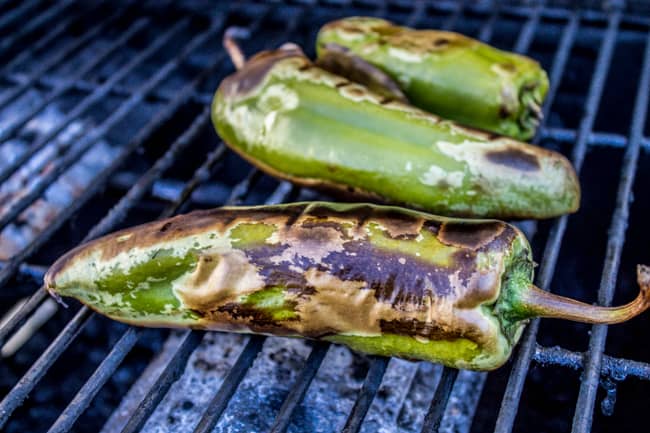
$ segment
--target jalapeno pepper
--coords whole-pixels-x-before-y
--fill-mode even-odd
[[[355,68],[363,61],[385,72],[397,82],[412,104],[445,118],[457,121],[463,124],[524,140],[532,138],[542,117],[541,106],[548,90],[548,76],[536,61],[520,55],[503,51],[457,33],[437,30],[418,30],[397,26],[383,19],[367,17],[352,17],[328,23],[321,29],[317,38],[317,50],[321,65],[351,78],[356,75]]]
[[[71,296],[115,320],[143,326],[179,327],[312,338],[341,343],[365,353],[432,361],[459,368],[486,370],[497,368],[508,359],[521,334],[527,319],[536,316],[555,317],[592,323],[613,323],[627,320],[649,307],[650,270],[640,267],[639,278],[642,290],[638,298],[623,307],[605,308],[585,304],[542,291],[532,285],[533,263],[527,239],[514,226],[495,220],[465,220],[444,218],[394,207],[316,202],[254,207],[230,207],[196,212],[120,231],[81,246],[59,259],[46,274],[46,288],[55,296]]]
[[[223,80],[213,100],[212,119],[218,133],[234,151],[266,172],[302,185],[376,201],[402,205],[448,216],[511,218],[548,218],[577,210],[580,198],[579,184],[572,165],[560,154],[507,138],[464,127],[388,97],[377,94],[365,87],[314,66],[294,44],[279,50],[262,52],[245,63],[239,71]]]

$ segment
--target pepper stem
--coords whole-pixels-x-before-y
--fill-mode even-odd
[[[640,292],[636,299],[627,304],[616,307],[603,307],[588,304],[544,291],[531,284],[527,290],[523,290],[519,296],[518,303],[528,316],[532,316],[552,318],[558,318],[593,324],[612,324],[624,322],[636,316],[650,307],[650,267],[642,265],[637,265],[637,281],[640,287]]]
[[[222,42],[224,47],[236,69],[238,70],[242,69],[246,61],[245,56],[241,48],[235,39],[235,34],[239,30],[235,27],[229,27],[224,33],[223,40]]]

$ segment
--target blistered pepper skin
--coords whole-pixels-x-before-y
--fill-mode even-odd
[[[397,82],[412,104],[445,118],[457,121],[463,124],[524,140],[530,139],[534,134],[541,118],[541,106],[548,90],[548,76],[536,61],[518,54],[502,51],[473,39],[453,32],[433,30],[418,30],[397,26],[383,19],[368,17],[351,17],[328,23],[321,29],[317,38],[317,50],[319,58],[329,58],[328,63],[334,66],[349,63],[345,58],[350,56],[359,58],[385,72]],[[342,74],[341,68],[337,66],[337,72]]]
[[[526,238],[514,227],[502,222],[446,219],[397,208],[361,204],[301,203],[285,205],[201,211],[117,232],[75,249],[55,263],[45,278],[48,291],[59,296],[73,296],[114,320],[149,326],[169,326],[306,337],[343,343],[362,352],[434,361],[461,368],[492,369],[502,364],[508,357],[524,323],[501,320],[494,311],[506,284],[531,280],[533,267]]]
[[[262,52],[252,58],[236,73],[223,80],[213,100],[212,119],[218,133],[231,148],[254,165],[271,174],[298,184],[346,194],[359,198],[407,206],[441,215],[498,218],[549,218],[578,210],[580,198],[579,182],[571,165],[561,154],[503,137],[460,126],[414,107],[372,92],[365,87],[316,67],[297,49]]]
[[[362,204],[343,204],[315,202],[271,206],[223,208],[196,212],[116,232],[76,248],[59,259],[45,275],[45,287],[54,297],[71,296],[115,320],[142,326],[175,327],[301,337],[341,343],[365,353],[431,361],[459,368],[486,370],[497,368],[507,360],[528,318],[538,316],[562,318],[592,323],[619,323],[637,315],[650,306],[650,268],[639,267],[639,281],[643,289],[635,301],[620,307],[606,308],[585,304],[542,291],[532,286],[533,264],[527,240],[514,226],[495,220],[464,220],[439,217],[400,208]]]

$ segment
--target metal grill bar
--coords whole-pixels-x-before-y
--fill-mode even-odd
[[[244,349],[233,366],[229,371],[218,391],[210,402],[197,426],[194,430],[194,433],[205,433],[211,431],[226,408],[232,396],[252,365],[261,349],[266,338],[258,335],[253,335],[249,339]]]
[[[554,139],[560,141],[570,141],[576,137],[582,144],[585,147],[592,144],[601,145],[610,145],[622,147],[628,142],[623,136],[617,134],[599,133],[595,133],[591,131],[592,125],[585,131],[584,127],[588,114],[586,112],[581,122],[579,131],[568,130],[559,128],[546,128],[542,130],[541,134],[536,137],[536,141],[539,141],[540,137]],[[295,408],[297,403],[302,397],[308,388],[311,380],[318,370],[319,367],[322,360],[311,361],[312,357],[316,357],[315,348],[310,355],[300,376],[296,382],[295,387],[289,394],[276,420],[281,418],[282,414],[286,414],[286,418],[283,418],[285,425],[281,428],[284,430],[289,425],[291,412]],[[599,352],[594,354],[597,358],[602,355],[602,364],[596,369],[594,369],[596,376],[596,384],[598,377],[598,372],[605,374],[610,374],[604,372],[614,371],[616,375],[625,369],[630,368],[636,369],[638,375],[632,374],[631,375],[636,377],[640,377],[644,375],[644,369],[648,368],[647,364],[622,359],[612,358],[602,354],[602,347]],[[577,358],[581,358],[582,355],[577,353],[566,351],[563,349],[557,349],[561,352],[551,352],[555,349],[541,348],[535,345],[534,350],[533,358],[537,362],[544,362],[556,365],[566,365],[575,368],[580,368],[576,362],[574,362]],[[553,16],[554,12],[550,13],[542,7],[521,9],[521,11],[526,11],[526,15],[529,19],[521,32],[515,49],[518,51],[526,51],[535,33],[535,29],[536,23],[531,30],[530,24],[533,19],[539,21],[540,17],[544,17]],[[580,18],[578,16],[563,12],[563,14],[557,14],[553,17],[569,18],[569,22],[563,31],[563,38],[553,63],[553,71],[555,72],[557,66],[560,58],[560,53],[563,49],[565,38],[567,34],[572,35],[567,39],[571,42],[567,43],[568,47],[566,49],[563,63],[566,63],[566,58],[570,52],[570,48],[573,42],[574,37],[577,32],[578,24]],[[261,175],[257,170],[253,169],[248,175],[245,180],[234,189],[230,198],[230,201],[235,202],[239,202],[249,193],[250,189],[257,181]],[[226,408],[229,401],[235,391],[237,386],[246,374],[248,367],[244,367],[241,372],[241,378],[238,379],[232,387],[231,391],[224,395],[224,400],[219,404],[224,406],[220,409],[221,413]],[[98,390],[100,389],[104,382],[101,383],[93,381],[92,386],[87,384],[81,390],[85,390],[87,385],[89,386],[88,392],[84,391],[86,397],[81,400],[86,402],[86,404],[90,402]],[[93,377],[96,375],[106,375],[108,371],[103,365],[107,362],[107,365],[115,365],[112,371],[113,371],[118,367],[121,360],[116,364],[111,363],[116,359],[112,352],[97,369]],[[20,260],[3,264],[2,268],[0,271],[0,285],[7,281],[2,281],[2,272],[13,264],[15,262],[15,267],[11,272],[12,276],[27,256],[23,256]],[[288,184],[282,183],[272,198],[273,200],[279,197],[286,196],[292,188]],[[129,90],[121,88],[117,83],[113,88],[112,87],[108,93],[123,96],[130,96],[134,93]],[[455,2],[446,2],[444,1],[440,3],[447,4],[447,3],[455,5],[453,9],[442,6],[439,9],[447,11],[453,11],[450,17],[448,17],[446,22],[454,20],[453,16],[457,14],[460,9],[457,9],[458,4]],[[436,389],[436,396],[432,402],[432,410],[437,397],[448,398],[450,392],[446,392],[441,382]],[[594,81],[599,73],[599,67],[602,54],[600,54],[596,69],[589,92],[588,102],[592,102],[592,95],[594,92]],[[369,370],[366,380],[366,384],[374,380],[378,380],[377,387],[378,388],[383,376],[383,370],[378,377],[375,373],[374,377]],[[84,85],[87,90],[92,91],[98,87],[91,83],[82,82],[78,84],[74,84],[72,88],[77,88],[81,89]],[[210,99],[211,95],[193,94],[190,96],[196,101],[200,101],[205,102]],[[174,365],[181,370],[186,363],[188,358],[196,346],[195,344],[194,346],[187,350],[187,357],[185,357],[185,361]],[[644,139],[641,135],[642,131],[639,131],[638,146],[640,147],[650,145],[650,140]],[[490,36],[492,31],[492,27],[486,25],[481,28],[481,35],[485,35]],[[559,83],[559,79],[561,78],[564,65],[559,68],[558,79],[555,81],[552,77],[551,84]],[[557,88],[554,91],[552,86],[547,101],[549,107],[552,99]],[[439,409],[441,415],[444,411],[445,404],[436,403],[435,407]],[[560,229],[559,241],[556,246],[560,247],[562,241],[562,237],[565,227]],[[371,403],[376,391],[371,393],[365,411],[367,411]],[[142,427],[148,418],[148,415],[140,418],[142,422],[138,427]],[[36,82],[43,83],[49,87],[51,83],[44,79],[40,79]],[[497,13],[496,11],[489,16],[488,20],[491,20],[493,16],[496,22]],[[550,239],[546,246],[547,248],[547,254],[545,254],[545,258],[551,257],[548,253],[549,249]],[[160,95],[165,101],[174,95]],[[550,238],[556,235],[556,227],[553,227]],[[16,81],[19,86],[24,82],[24,79],[20,78]],[[590,19],[594,19],[598,15],[586,14],[582,17],[589,15]],[[186,336],[187,337],[196,335],[197,333],[188,332]],[[159,393],[160,399],[161,399],[167,391],[166,390]],[[151,411],[153,411],[160,400],[151,406]],[[548,280],[552,276],[554,267],[553,263]],[[596,100],[596,107],[602,91],[601,89]],[[611,22],[611,16],[609,16],[610,21],[607,32],[610,32]],[[226,151],[223,147],[219,147],[215,152],[220,149],[222,153]],[[359,423],[363,420],[365,413],[364,411],[360,418]],[[417,16],[414,8],[411,18]],[[0,329],[0,341],[2,341],[2,335],[3,329]],[[67,415],[67,410],[61,415],[60,419]],[[604,71],[602,81],[606,76],[608,71]],[[152,97],[158,97],[159,95],[152,92]],[[65,220],[74,213],[66,214]],[[589,122],[592,123],[595,116],[595,111],[592,118]],[[359,399],[355,404],[355,411],[359,403]],[[582,159],[584,159],[584,154],[587,150],[582,151]],[[427,418],[430,420],[432,411],[431,410]],[[433,424],[429,420],[427,425],[429,427]],[[616,35],[615,35],[612,44],[612,48],[616,39]],[[592,411],[589,412],[589,418],[591,418],[591,413],[593,410],[593,403],[592,405]],[[450,370],[447,374],[453,374],[454,370]],[[294,403],[289,401],[296,396]],[[215,424],[219,417],[218,415],[214,420]],[[74,408],[72,408],[70,413],[74,414]],[[576,150],[574,150],[574,155],[579,154]],[[453,380],[449,388],[450,391],[453,384]],[[532,11],[537,15],[530,15]],[[521,42],[527,38],[528,42]],[[55,423],[53,429],[58,428]],[[438,5],[436,5],[431,8],[438,8]],[[620,34],[621,33],[616,33],[618,29],[616,29],[614,34]],[[38,292],[39,293],[44,294],[43,290]],[[128,353],[128,348],[123,354]],[[234,368],[239,368],[237,363]],[[425,4],[421,2],[417,4],[419,5]],[[39,305],[35,301],[34,306]],[[558,357],[554,359],[554,355],[558,355]],[[525,370],[522,376],[526,376]],[[171,385],[171,379],[169,379],[169,385]],[[147,398],[151,396],[151,394],[147,394]],[[601,14],[602,18],[607,15]],[[88,195],[90,198],[94,193]],[[290,409],[285,409],[285,406],[289,407]],[[605,38],[607,38],[608,33],[606,33]],[[630,189],[632,182],[630,179]],[[533,335],[533,345],[535,340]],[[303,380],[303,376],[308,377]],[[621,22],[620,19],[616,26]],[[90,395],[91,390],[94,394]],[[620,184],[623,185],[623,179]],[[545,111],[549,108],[545,107]],[[638,156],[638,150],[637,148],[637,158]],[[582,165],[582,161],[580,161],[580,165]],[[613,221],[611,225],[615,225]],[[184,356],[180,356],[181,360]],[[381,13],[384,13],[383,8]],[[603,345],[604,343],[604,336],[603,338]],[[170,388],[168,385],[166,389]],[[74,421],[73,419],[70,427]],[[507,11],[511,10],[506,8]],[[604,45],[604,39],[602,43]],[[513,420],[516,413],[513,416]],[[423,10],[422,8],[419,13]],[[642,125],[640,129],[642,130]],[[35,248],[32,252],[36,250]],[[196,344],[198,344],[199,339]]]
[[[646,118],[650,85],[650,34],[646,43],[642,73],[637,92],[632,123],[630,131],[630,141],[624,159],[617,196],[617,203],[610,227],[605,261],[598,296],[598,304],[603,305],[610,305],[616,288],[616,283],[629,215],[629,208],[640,150],[640,143]],[[602,360],[607,334],[607,325],[597,325],[592,327],[588,354],[586,358],[584,376],[581,384],[574,417],[572,432],[586,432],[591,429],[593,410],[598,386]]]
[[[538,26],[540,17],[540,12],[542,8],[542,4],[540,2],[532,11],[530,18],[526,22],[523,27],[520,33],[516,43],[514,47],[514,51],[518,53],[523,53],[527,52],[532,41]]]
[[[0,18],[0,30],[4,30],[4,28],[21,18],[28,13],[37,6],[40,2],[40,0],[32,0],[30,1],[25,1],[18,7],[9,12]]]
[[[445,367],[443,370],[428,412],[425,417],[421,431],[422,433],[433,432],[438,432],[441,424],[445,409],[448,403],[450,395],[459,372],[457,369]]]
[[[271,431],[274,432],[281,432],[286,431],[290,423],[293,412],[297,406],[297,403],[302,399],[319,368],[330,345],[329,343],[319,343],[311,352],[300,375],[279,411]],[[417,1],[413,6],[413,10],[406,21],[408,26],[415,26],[422,18],[426,10],[426,4],[422,1]],[[459,13],[463,8],[458,8]]]
[[[139,19],[126,32],[77,70],[73,77],[49,93],[34,107],[17,120],[0,134],[0,142],[7,140],[50,103],[72,87],[72,82],[89,72],[128,41],[148,24],[148,19]],[[0,182],[4,182],[7,178],[62,131],[73,121],[79,117],[86,109],[106,94],[106,90],[113,83],[124,77],[143,60],[142,56],[138,56],[119,70],[95,92],[87,97],[60,122],[56,127],[36,140],[27,151],[0,172]],[[78,109],[82,105],[85,109]]]
[[[124,12],[120,10],[111,15],[107,20],[103,21],[100,25],[96,26],[80,38],[75,39],[64,47],[54,55],[49,57],[46,61],[40,64],[38,69],[32,73],[19,85],[4,93],[0,100],[0,108],[4,107],[18,96],[33,87],[36,81],[51,69],[57,66],[75,51],[93,39],[102,32],[118,17]]]
[[[135,328],[129,328],[120,340],[72,402],[61,415],[50,431],[66,431],[70,429],[85,407],[87,407],[106,381],[114,372],[136,342]],[[196,137],[205,127],[209,118],[209,109],[206,108],[203,114],[195,119],[192,125],[178,138],[174,144],[138,182],[112,211],[107,218],[111,215],[123,214],[127,212],[126,207],[131,208],[133,204],[141,199],[161,173],[168,169],[182,150],[194,141]],[[194,189],[206,178],[206,165],[205,163],[195,171],[192,178],[185,186],[177,201],[171,205],[160,215],[162,219],[175,213],[190,196]],[[223,154],[224,146],[220,145],[213,154],[219,156],[207,159],[214,164]],[[101,233],[104,225],[100,224],[95,227],[97,233],[90,232],[87,237],[91,238]],[[203,334],[199,333],[198,338],[190,340],[198,343]],[[127,206],[119,206],[123,203]]]
[[[112,173],[116,171],[131,154],[144,143],[163,122],[167,121],[178,108],[189,99],[201,81],[218,67],[222,56],[218,56],[211,64],[191,82],[181,89],[173,100],[139,132],[135,139],[128,144],[106,169],[101,172],[85,190],[83,194],[75,200],[73,204],[64,210],[55,221],[51,224],[33,241],[24,249],[13,257],[10,263],[0,273],[0,287],[5,284],[18,268],[21,262],[39,248],[43,243],[47,241],[56,230],[104,185]],[[14,325],[24,318],[22,311],[5,326]],[[4,340],[8,331],[3,326],[0,330],[0,341]]]
[[[371,363],[366,377],[350,414],[341,433],[357,433],[360,429],[364,418],[380,386],[390,358],[372,356]]]
[[[0,403],[0,428],[2,428],[16,408],[20,406],[35,386],[49,369],[56,360],[76,337],[86,324],[91,315],[90,309],[83,307],[66,326],[21,379]]]
[[[586,140],[591,131],[613,53],[613,49],[620,20],[620,11],[616,10],[610,15],[607,30],[601,44],[594,74],[592,78],[585,109],[578,135],[578,140],[572,154],[572,160],[577,173],[579,173],[585,156],[587,147]],[[539,319],[533,319],[528,326],[520,343],[518,352],[508,381],[495,427],[495,433],[506,433],[512,430],[528,369],[534,351],[537,332],[539,328]],[[552,227],[545,249],[543,259],[538,276],[538,286],[547,291],[552,279],[568,220],[568,216],[562,216]]]
[[[206,109],[202,115],[198,117],[186,132],[178,138],[170,148],[138,182],[132,188],[95,228],[86,236],[86,240],[101,234],[102,230],[108,230],[115,225],[116,220],[121,220],[129,209],[147,192],[155,180],[172,165],[179,153],[189,145],[207,123],[209,119],[209,109]],[[61,335],[65,334],[69,337],[60,341],[58,337],[44,353],[28,372],[10,392],[0,404],[0,427],[28,394],[70,343],[87,323],[86,319],[93,313],[86,307],[82,307],[73,320],[66,327]],[[167,213],[172,213],[181,203],[177,203]],[[122,356],[122,352],[113,352],[113,356]],[[115,364],[115,363],[110,362],[105,365],[105,369]],[[191,191],[188,191],[180,197],[187,197]],[[94,397],[94,394],[87,393],[85,397]],[[197,183],[193,182],[189,184],[195,187]],[[111,224],[104,222],[111,220]],[[204,175],[200,171],[199,176]],[[41,288],[41,292],[45,291]]]
[[[445,20],[441,26],[441,30],[450,30],[454,28],[459,19],[462,15],[466,4],[466,0],[459,0],[450,16]]]
[[[191,354],[198,345],[200,338],[193,344],[184,344],[195,331],[187,331],[182,338],[182,342],[151,388],[131,416],[122,433],[139,431],[144,425],[180,374],[175,372],[182,372]],[[226,404],[243,378],[248,369],[259,352],[266,337],[259,336],[252,337],[261,342],[259,346],[250,339],[246,347],[252,345],[258,349],[253,353],[244,357],[240,356],[231,369],[243,373],[225,379],[220,389],[212,400],[198,425],[208,425],[218,420],[218,416],[213,420],[214,415],[220,408],[226,395],[226,391],[230,390]],[[254,176],[258,173],[257,169],[252,169],[244,180],[233,188],[233,192],[237,189],[238,193],[233,193],[225,205],[230,205],[243,199],[248,193]],[[286,195],[290,191],[285,188],[283,183],[275,191],[285,191]],[[208,169],[203,166],[195,173],[204,172]],[[287,196],[281,195],[277,198],[281,201]],[[223,388],[227,380],[229,380],[227,387]],[[250,364],[248,361],[251,356],[253,357]],[[224,149],[223,143],[219,148]],[[219,416],[225,407],[220,410]],[[205,333],[201,332],[201,338]],[[271,197],[277,196],[274,193]]]
[[[458,370],[446,367],[443,370],[439,385],[437,386],[435,394],[423,423],[422,432],[437,432],[441,424],[445,409],[452,391],[454,383],[458,374]],[[522,54],[528,51],[536,32],[539,21],[540,13],[543,5],[540,3],[535,8],[527,21],[522,28],[515,44],[514,51]],[[486,32],[489,37],[491,33]]]
[[[186,331],[183,335],[179,346],[152,387],[137,408],[122,431],[122,433],[134,433],[140,431],[153,411],[158,405],[167,392],[172,383],[178,379],[182,374],[187,361],[196,347],[198,346],[205,333],[201,331]]]
[[[73,3],[72,0],[67,0],[61,2],[55,6],[39,14],[36,18],[32,19],[23,27],[18,31],[10,36],[11,37],[4,38],[0,44],[0,53],[4,54],[7,49],[15,45],[19,41],[42,25],[46,23],[66,9]]]
[[[74,13],[68,13],[52,30],[47,32],[40,39],[24,49],[3,67],[3,72],[8,72],[32,56],[37,52],[45,47],[68,30],[72,23],[79,20],[78,14]]]
[[[284,433],[289,426],[293,412],[304,397],[310,385],[326,355],[330,345],[321,342],[317,342],[312,349],[303,369],[300,374],[293,387],[287,396],[270,430],[271,433]]]
[[[576,130],[557,127],[549,127],[539,126],[537,142],[548,139],[561,143],[572,143],[576,141],[577,134]],[[625,136],[616,133],[604,132],[591,132],[587,139],[588,146],[611,147],[625,147],[627,140]],[[101,85],[81,79],[74,83],[72,89],[84,92],[93,92]],[[491,35],[494,21],[498,15],[492,15],[481,29],[479,39],[487,43]],[[153,91],[150,95],[150,99],[166,102],[174,98],[176,94],[166,91]],[[112,95],[120,97],[128,97],[132,95],[133,91],[123,86],[117,84],[108,92]],[[42,77],[37,81],[37,85],[53,88],[61,84],[62,80],[49,77]],[[211,103],[213,94],[203,92],[192,95],[193,100],[198,103],[207,105]],[[11,74],[3,77],[18,86],[24,81],[23,75]],[[642,137],[641,146],[646,151],[650,150],[650,138]],[[550,100],[548,94],[545,102]],[[410,18],[405,21],[410,23]],[[415,24],[407,24],[411,27]],[[414,12],[413,16],[417,16]]]
[[[85,242],[102,235],[114,228],[127,214],[132,208],[149,190],[154,181],[158,179],[162,173],[170,167],[175,161],[180,152],[186,148],[205,125],[209,118],[209,114],[198,117],[186,132],[177,139],[163,156],[140,179],[129,191],[85,237],[82,242]],[[38,292],[44,293],[44,289],[42,286]]]
[[[107,356],[97,368],[93,374],[83,386],[65,410],[48,431],[48,433],[62,433],[70,430],[78,418],[89,405],[101,388],[112,375],[138,340],[142,333],[142,331],[135,328],[129,328],[118,341]]]
[[[603,355],[600,374],[614,378],[618,381],[622,381],[629,377],[633,377],[643,380],[650,381],[650,363],[641,362],[627,359],[611,357],[607,355]],[[542,365],[549,365],[567,367],[577,370],[584,368],[585,357],[585,353],[579,352],[574,352],[558,347],[545,347],[537,345],[535,351],[533,358],[536,362]]]
[[[77,148],[70,151],[56,163],[51,165],[51,170],[44,176],[38,179],[28,193],[13,204],[6,213],[0,219],[0,230],[15,218],[37,198],[53,181],[76,161],[95,143],[101,138],[139,103],[143,100],[146,94],[161,83],[192,51],[212,37],[220,30],[222,22],[218,20],[209,30],[193,38],[183,50],[179,56],[169,61],[162,67],[126,101],[104,121],[88,135],[82,139]],[[143,59],[154,53],[164,46],[177,30],[186,24],[185,19],[164,36],[156,40],[146,51],[148,55],[136,59]]]

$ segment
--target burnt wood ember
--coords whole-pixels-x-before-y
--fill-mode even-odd
[[[456,371],[425,363],[361,356],[338,346],[289,339],[191,331],[141,330],[114,323],[71,301],[67,309],[49,301],[40,287],[43,272],[59,256],[81,242],[124,227],[191,210],[229,204],[256,204],[327,198],[265,176],[226,149],[211,128],[208,108],[219,81],[234,70],[220,44],[224,30],[234,26],[240,29],[242,46],[247,55],[293,40],[313,59],[316,32],[327,21],[351,15],[381,16],[401,25],[457,31],[501,48],[532,56],[548,71],[551,85],[544,109],[544,121],[533,143],[564,153],[577,167],[584,195],[579,213],[543,223],[521,222],[539,262],[536,284],[574,298],[605,305],[629,300],[635,293],[635,263],[650,262],[649,202],[644,187],[650,183],[650,131],[648,105],[650,82],[650,9],[645,2],[548,0],[494,2],[428,1],[244,1],[232,5],[199,0],[180,2],[80,2],[49,0],[0,0],[0,347],[0,431],[47,431],[348,432],[437,431],[452,432],[641,431],[647,422],[644,410],[650,403],[650,349],[645,343],[650,320],[647,315],[613,328],[533,320],[510,363],[491,374]]]

